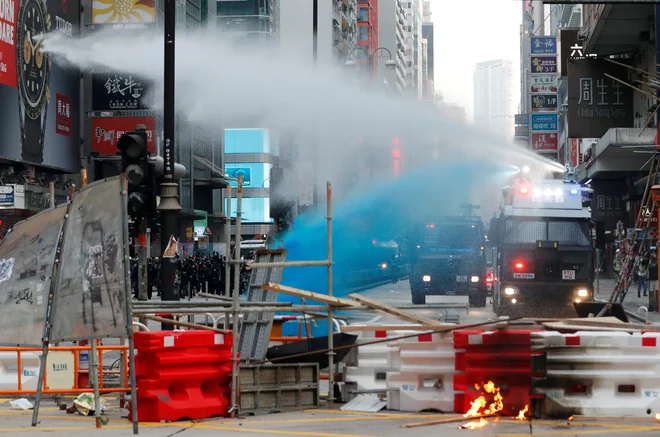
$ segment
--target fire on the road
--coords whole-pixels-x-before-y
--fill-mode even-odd
[[[489,422],[482,416],[491,416],[496,414],[503,410],[504,406],[504,400],[499,388],[491,381],[483,384],[483,390],[487,395],[492,395],[492,401],[488,406],[488,402],[486,395],[482,395],[477,398],[471,403],[471,407],[464,415],[464,417],[479,417],[478,421],[469,422],[459,427],[459,429],[474,429],[483,427]],[[525,405],[524,409],[519,412],[516,419],[521,420],[525,420],[525,415],[529,410],[529,406]],[[482,390],[482,388],[479,384],[475,384],[475,390]]]

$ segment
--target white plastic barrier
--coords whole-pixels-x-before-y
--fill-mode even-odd
[[[344,366],[344,385],[345,391],[342,395],[343,400],[348,401],[354,397],[356,393],[348,393],[348,391],[356,391],[360,392],[380,390],[385,391],[387,387],[387,373],[391,370],[388,366],[388,353],[392,347],[386,342],[376,344],[357,347],[357,366]],[[372,341],[397,337],[415,333],[412,331],[390,331],[365,331],[360,334],[357,342],[358,344]]]
[[[18,366],[17,353],[13,352],[0,352],[0,390],[18,390]],[[22,390],[36,390],[39,372],[40,362],[40,357],[41,353],[33,352],[21,352],[21,375]]]
[[[622,332],[578,332],[574,334],[563,334],[555,332],[532,333],[532,349],[546,352],[545,378],[534,383],[534,392],[545,394],[545,411],[547,415],[554,415],[623,416],[640,417],[654,415],[660,410],[660,333],[631,334]]]
[[[443,335],[438,334],[422,334],[417,337],[399,340],[389,343],[392,347],[389,352],[388,367],[393,370],[387,373],[387,408],[391,410],[414,412],[432,409],[447,412],[454,412],[454,404],[453,376],[455,372],[455,353],[452,333]]]

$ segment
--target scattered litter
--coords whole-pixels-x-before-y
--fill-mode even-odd
[[[91,414],[94,414],[95,410],[94,398],[91,393],[83,393],[76,398],[73,403],[78,412],[82,415],[87,416]],[[101,400],[100,410],[102,415],[104,413],[105,407],[103,400]]]
[[[34,405],[29,401],[25,398],[20,398],[22,399],[12,400],[10,402],[11,407],[12,405],[12,409],[22,410],[26,411],[34,408]]]

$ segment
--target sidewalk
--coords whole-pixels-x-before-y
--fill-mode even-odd
[[[649,306],[649,297],[637,297],[637,284],[633,283],[629,289],[624,301],[624,307],[629,311],[636,313],[642,306],[648,308]],[[597,300],[608,300],[615,286],[615,280],[611,279],[599,279],[599,289],[597,283],[594,283],[595,290],[594,297]],[[652,311],[648,313],[648,321],[655,323],[660,323],[660,313]],[[645,316],[645,312],[640,310],[639,315],[643,317]],[[596,289],[601,292],[596,293]]]

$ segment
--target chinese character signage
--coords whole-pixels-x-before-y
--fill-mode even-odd
[[[557,94],[545,94],[541,95],[535,95],[531,96],[532,104],[532,112],[547,111],[556,111],[558,107],[557,102],[558,101]]]
[[[540,74],[557,73],[557,56],[531,56],[531,74]]]
[[[515,131],[514,133],[515,137],[523,137],[525,138],[529,136],[529,125],[523,125],[521,126],[515,126]]]
[[[531,138],[531,149],[534,151],[557,151],[558,147],[558,137],[557,133],[532,133]]]
[[[572,167],[577,167],[579,164],[579,139],[575,138],[570,138],[570,146],[568,159]]]
[[[92,79],[92,84],[93,110],[98,111],[121,110],[141,110],[149,108],[146,101],[146,94],[149,88],[143,80],[131,75],[113,74],[105,73],[103,74],[93,74]]]
[[[623,127],[633,127],[634,120],[633,107],[633,93],[632,89],[604,75],[606,74],[624,81],[628,81],[628,69],[624,67],[608,62],[603,59],[588,58],[586,59],[569,59],[568,64],[569,77],[568,82],[568,136],[574,138],[601,138],[610,128]]]
[[[156,152],[155,141],[155,121],[154,117],[96,117],[92,119],[92,151],[101,155],[115,155],[117,152],[117,141],[126,132],[134,131],[137,125],[142,124],[146,125],[148,144],[148,149],[152,154]]]
[[[558,127],[558,113],[549,113],[545,114],[531,114],[531,131],[535,132],[542,131],[557,131]]]
[[[531,37],[531,55],[536,55],[557,54],[557,44],[556,37],[550,36],[545,36],[541,37]]]
[[[647,227],[658,230],[658,217],[657,212],[653,213],[647,205],[642,209],[641,224],[642,228]],[[636,207],[636,218],[640,218],[640,207]],[[650,219],[650,224],[649,222]]]
[[[622,220],[625,226],[629,220],[627,220],[626,203],[623,199],[623,195],[627,194],[627,189],[623,180],[602,180],[594,179],[590,185],[594,189],[592,204],[592,219],[598,221],[605,222],[604,229],[608,230],[615,229],[617,221]]]
[[[532,75],[530,83],[530,90],[532,94],[537,94],[558,93],[558,79],[556,75],[552,74],[546,74],[544,75]]]

